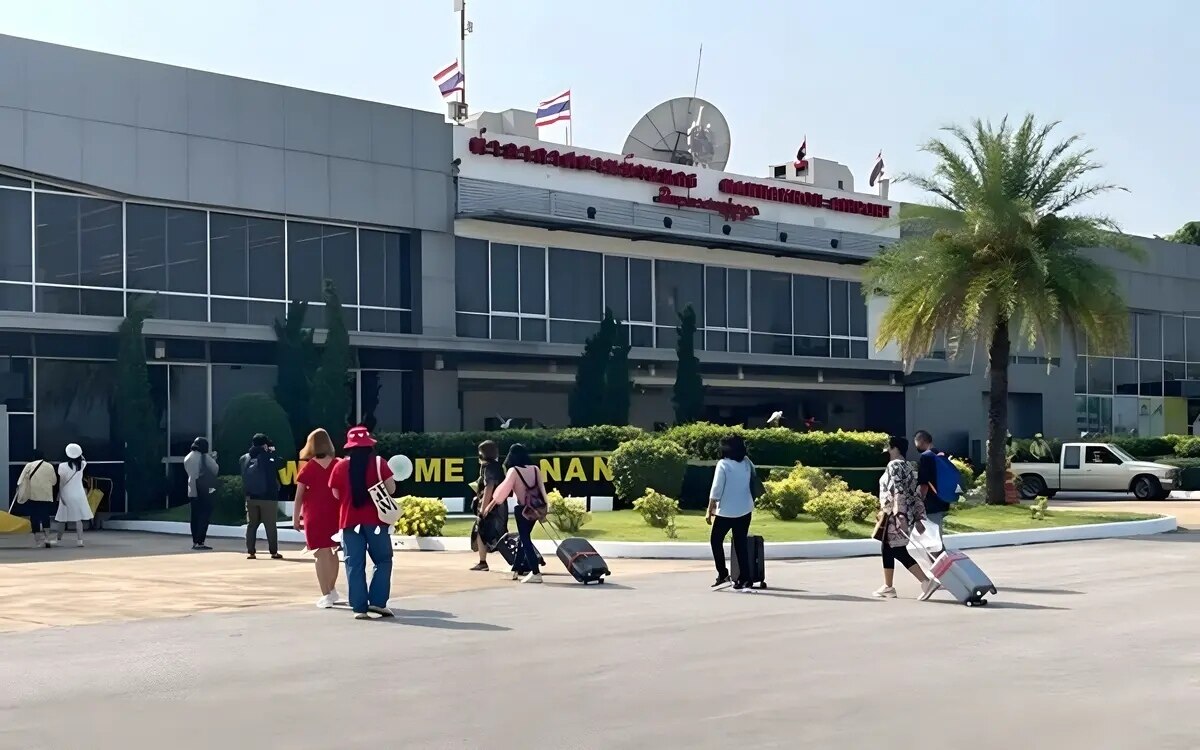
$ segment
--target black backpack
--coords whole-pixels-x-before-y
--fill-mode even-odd
[[[275,499],[278,492],[278,477],[272,457],[268,451],[264,451],[249,459],[242,471],[242,475],[244,490],[247,496],[257,499]]]

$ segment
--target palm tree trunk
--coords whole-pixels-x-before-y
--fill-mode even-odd
[[[1008,410],[1008,373],[1011,344],[1008,318],[1001,317],[996,322],[988,352],[990,377],[988,420],[988,447],[986,461],[987,504],[1001,505],[1005,503],[1005,480],[1007,468],[1006,449]]]

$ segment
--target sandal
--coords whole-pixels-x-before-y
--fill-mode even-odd
[[[484,562],[479,562],[469,570],[474,571],[481,571],[486,572],[490,571],[488,563]]]

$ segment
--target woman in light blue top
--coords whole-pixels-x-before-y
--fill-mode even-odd
[[[747,456],[745,443],[740,436],[731,435],[721,439],[720,445],[722,457],[716,467],[707,512],[706,521],[713,526],[710,539],[717,575],[713,590],[723,588],[731,583],[724,552],[725,537],[732,531],[734,553],[737,560],[740,581],[732,582],[736,591],[752,592],[749,579],[751,574],[747,540],[753,508],[751,482],[754,475],[754,466]]]

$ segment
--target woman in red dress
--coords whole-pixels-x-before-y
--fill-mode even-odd
[[[337,544],[332,538],[339,530],[339,501],[335,499],[329,486],[329,477],[336,460],[335,449],[327,431],[319,428],[310,433],[300,455],[300,459],[305,462],[297,475],[294,514],[294,528],[305,531],[306,547],[314,552],[317,581],[323,596],[316,602],[319,608],[332,608],[340,599],[335,587],[339,570],[339,562],[335,551]]]

